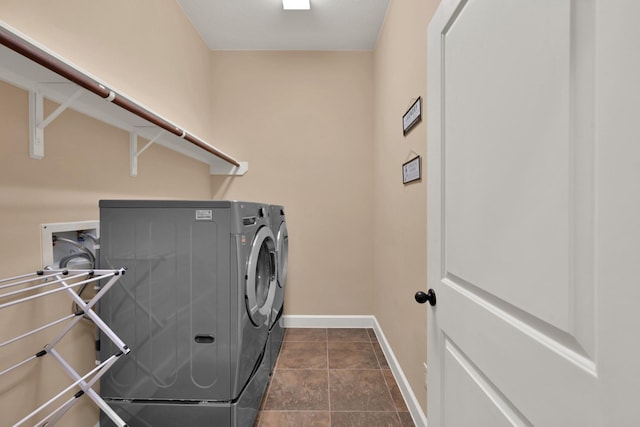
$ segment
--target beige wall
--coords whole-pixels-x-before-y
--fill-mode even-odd
[[[372,120],[373,88],[372,52],[223,52],[212,52],[212,130],[216,140],[234,140],[233,154],[249,163],[249,172],[242,178],[214,178],[214,198],[261,200],[285,206],[290,237],[290,258],[286,292],[286,313],[291,314],[372,314],[373,226]]]
[[[53,1],[31,0],[0,0],[0,19],[31,38],[69,60],[81,68],[125,94],[135,99],[176,124],[205,139],[209,139],[209,50],[190,23],[175,0],[59,0]],[[218,148],[224,150],[228,148],[221,144]]]
[[[26,92],[0,82],[0,260],[0,277],[13,276],[41,268],[39,224],[44,223],[98,219],[98,200],[102,198],[173,198],[209,199],[212,191],[208,166],[154,145],[140,157],[138,178],[129,177],[129,134],[68,110],[45,129],[45,160],[31,160],[28,155],[28,108]],[[192,132],[208,138],[210,72],[208,50],[173,0],[60,1],[2,0],[0,4],[1,19],[38,42],[70,60],[85,70]],[[0,424],[14,422],[34,409],[34,402],[42,403],[71,382],[58,365],[45,357],[2,377],[0,384]],[[54,297],[28,305],[0,312],[0,341],[67,314],[71,308],[67,297]],[[60,345],[61,352],[76,367],[86,372],[93,367],[93,331],[91,325],[81,324]],[[31,339],[0,349],[1,370],[37,351],[52,337],[53,331],[39,334]],[[65,427],[91,427],[97,420],[97,409],[84,397],[64,418]],[[52,105],[46,104],[47,112],[52,111]]]
[[[417,290],[424,290],[426,285],[426,173],[424,169],[426,152],[426,41],[427,27],[439,0],[392,0],[376,47],[374,63],[375,77],[374,144],[373,148],[375,201],[374,239],[375,291],[374,312],[419,401],[426,411],[425,373],[423,365],[426,361],[426,306],[417,304],[413,296]],[[402,116],[419,95],[423,101],[422,121],[404,138],[402,131]],[[422,181],[403,185],[402,180],[401,165],[417,155],[422,157]]]

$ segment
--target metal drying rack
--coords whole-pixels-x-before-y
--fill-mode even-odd
[[[74,382],[12,426],[16,427],[25,425],[31,420],[78,387],[77,392],[32,425],[36,427],[50,427],[57,423],[72,406],[85,394],[119,427],[128,426],[105,401],[91,388],[120,357],[128,353],[130,349],[106,324],[92,309],[125,272],[125,268],[117,269],[66,270],[58,269],[43,270],[28,274],[0,280],[0,305],[0,310],[57,293],[67,293],[78,307],[78,311],[41,326],[1,343],[0,348],[4,347],[49,328],[66,323],[65,328],[52,340],[41,349],[20,362],[0,371],[0,377],[18,368],[44,356],[49,355],[57,361]],[[97,366],[83,375],[79,374],[60,354],[55,347],[73,328],[84,317],[89,319],[116,345],[118,351],[101,362],[97,362]],[[91,300],[86,302],[76,293],[75,288],[99,281],[106,281]]]

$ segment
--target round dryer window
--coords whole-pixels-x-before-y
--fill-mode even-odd
[[[257,326],[268,323],[274,298],[276,282],[276,252],[274,237],[272,231],[267,227],[261,227],[253,241],[247,267],[246,294],[247,311],[253,324]]]

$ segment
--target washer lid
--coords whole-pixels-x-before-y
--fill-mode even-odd
[[[256,326],[268,323],[274,298],[277,279],[276,254],[276,248],[273,233],[269,227],[261,227],[258,231],[254,238],[251,247],[251,251],[247,263],[247,267],[245,293],[245,298],[248,314],[252,323]]]

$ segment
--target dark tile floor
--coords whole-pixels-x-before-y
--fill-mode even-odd
[[[396,382],[372,329],[305,329],[289,328],[286,332],[282,348],[254,427],[353,427],[359,426],[376,427],[406,427],[414,425]]]

